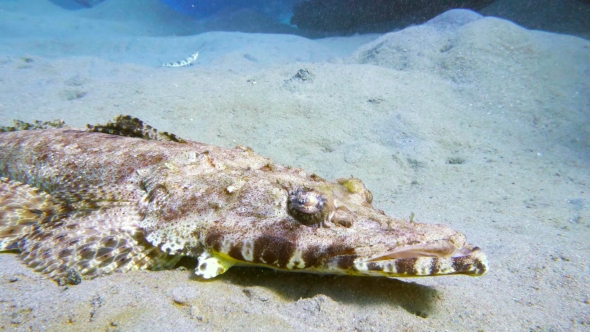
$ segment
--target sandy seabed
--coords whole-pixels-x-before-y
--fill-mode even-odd
[[[16,254],[0,254],[0,330],[67,331],[186,331],[195,330],[218,331],[576,331],[590,329],[590,42],[577,37],[527,30],[508,21],[461,10],[450,11],[425,24],[386,34],[311,40],[292,35],[216,32],[165,37],[182,23],[180,18],[169,25],[158,25],[166,15],[175,17],[152,1],[145,1],[150,10],[133,16],[131,1],[107,2],[88,11],[68,12],[41,0],[0,1],[0,122],[63,119],[73,127],[105,122],[118,114],[133,114],[155,127],[185,138],[228,147],[245,145],[278,163],[300,167],[329,179],[353,175],[363,180],[375,196],[374,204],[393,217],[408,218],[414,212],[416,221],[446,224],[466,234],[470,242],[485,249],[491,270],[481,278],[456,276],[413,279],[366,278],[286,273],[256,268],[234,268],[209,282],[197,279],[187,268],[170,271],[144,271],[100,277],[72,287],[61,287],[23,265]],[[199,50],[201,55],[193,67],[159,68],[160,61],[177,61]],[[311,74],[303,79],[296,74],[302,69]]]

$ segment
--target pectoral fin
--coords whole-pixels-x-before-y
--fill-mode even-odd
[[[235,261],[224,258],[217,255],[212,255],[206,251],[199,256],[199,262],[195,270],[195,274],[204,278],[205,279],[209,279],[217,276],[224,273],[231,267],[235,264]]]
[[[79,188],[74,192],[57,192],[53,196],[25,184],[0,177],[0,251],[11,250],[18,250],[24,263],[61,283],[79,283],[82,277],[91,277],[116,271],[123,272],[142,269],[161,269],[173,267],[182,256],[171,256],[146,242],[144,232],[138,225],[141,218],[135,209],[133,202],[127,201],[125,193],[116,192],[114,188]]]

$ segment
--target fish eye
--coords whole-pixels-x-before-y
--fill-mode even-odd
[[[304,188],[300,188],[289,192],[288,205],[288,211],[290,215],[303,224],[314,227],[321,227],[328,216],[330,211],[328,199],[326,195]]]

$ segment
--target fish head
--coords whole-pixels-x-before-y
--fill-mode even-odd
[[[353,177],[328,181],[316,175],[310,175],[300,169],[271,164],[267,161],[247,166],[227,165],[210,172],[184,170],[175,181],[169,179],[156,217],[145,216],[157,227],[146,227],[149,241],[168,253],[200,257],[195,274],[207,278],[215,277],[234,265],[261,266],[287,271],[368,276],[397,277],[413,277],[458,274],[477,276],[485,274],[488,268],[485,254],[477,247],[468,244],[464,235],[444,225],[421,223],[393,218],[373,206],[373,195],[359,179]]]

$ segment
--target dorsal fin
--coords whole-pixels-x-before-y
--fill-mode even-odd
[[[146,124],[138,118],[127,115],[118,115],[113,120],[108,122],[104,125],[87,125],[88,130],[92,132],[98,132],[121,136],[141,138],[148,140],[167,141],[172,141],[182,143],[186,143],[186,141],[176,135],[166,132],[161,132],[154,128]]]
[[[19,120],[13,120],[13,126],[0,126],[0,132],[8,132],[26,130],[36,130],[54,128],[61,128],[65,127],[64,121],[58,119],[51,121],[45,121],[43,122],[35,119],[34,123],[29,123]]]

